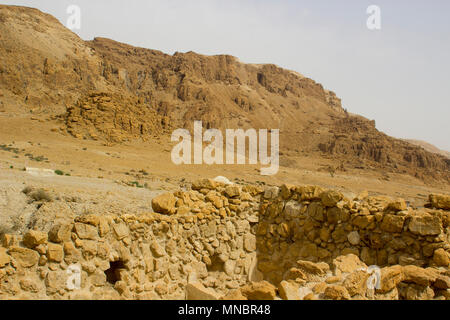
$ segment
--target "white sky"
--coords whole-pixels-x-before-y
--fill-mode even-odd
[[[193,51],[204,54],[230,54],[247,63],[273,63],[299,72],[319,82],[342,98],[343,106],[350,111],[376,120],[377,128],[395,137],[425,140],[443,149],[450,150],[450,1],[446,0],[370,0],[310,0],[306,1],[272,0],[216,0],[140,0],[40,0],[0,1],[3,4],[13,4],[34,7],[53,15],[65,25],[69,16],[66,12],[68,5],[75,4],[81,8],[81,30],[73,30],[86,40],[91,40],[98,35],[137,46],[160,50],[167,53]],[[381,30],[371,31],[366,28],[367,7],[373,4],[381,8]]]

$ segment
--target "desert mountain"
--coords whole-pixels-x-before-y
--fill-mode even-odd
[[[433,153],[440,154],[448,158],[450,158],[450,152],[445,150],[440,149],[434,145],[431,144],[425,141],[419,140],[410,139],[406,139],[406,141],[410,143],[421,147],[428,151]]]
[[[237,58],[228,55],[206,56],[192,52],[169,55],[156,50],[139,48],[102,38],[85,41],[63,26],[57,19],[36,9],[12,6],[0,6],[0,112],[12,117],[28,117],[32,114],[45,115],[49,120],[60,124],[61,130],[81,139],[91,139],[119,143],[137,139],[149,140],[158,137],[167,138],[172,130],[179,128],[191,128],[194,120],[202,120],[205,128],[280,128],[280,149],[283,155],[318,155],[332,159],[338,168],[355,167],[408,174],[423,179],[450,181],[450,159],[401,140],[392,138],[377,130],[374,122],[347,112],[334,92],[324,89],[322,85],[293,71],[286,70],[271,64],[258,65],[241,63]]]

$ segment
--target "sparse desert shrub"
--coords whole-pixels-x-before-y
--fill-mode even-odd
[[[130,185],[132,185],[138,188],[144,188],[144,186],[142,185],[140,185],[140,183],[136,181],[132,181],[131,183],[130,181]]]
[[[22,190],[23,193],[27,195],[36,189],[32,188],[34,187],[27,186]]]
[[[50,194],[46,192],[46,191],[42,189],[39,189],[35,191],[29,194],[29,195],[33,200],[38,201],[43,201],[50,202],[53,200]]]
[[[64,172],[61,170],[55,170],[55,172],[54,170],[55,174],[63,176],[61,175],[64,175]]]

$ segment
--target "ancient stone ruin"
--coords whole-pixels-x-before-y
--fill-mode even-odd
[[[155,212],[139,215],[123,214],[119,216],[97,215],[91,214],[79,216],[70,224],[55,224],[49,232],[30,230],[22,236],[4,234],[0,249],[0,299],[236,299],[263,300],[284,299],[439,299],[446,300],[450,298],[449,242],[450,196],[431,194],[427,208],[412,209],[401,199],[362,195],[350,200],[339,192],[314,186],[274,186],[263,188],[252,185],[227,184],[208,179],[193,182],[191,190],[162,194],[151,201]],[[80,286],[70,286],[73,266],[79,266]],[[379,270],[378,274],[369,271]]]

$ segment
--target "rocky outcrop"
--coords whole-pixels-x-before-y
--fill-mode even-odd
[[[375,128],[375,123],[364,118],[349,115],[348,117],[339,120],[334,123],[332,130],[332,134],[323,134],[318,145],[319,150],[338,159],[344,160],[356,167],[366,169],[370,167],[377,168],[383,168],[388,172],[395,172],[406,173],[426,181],[431,181],[431,178],[440,179],[449,182],[450,162],[448,158],[442,155],[429,152],[418,146],[409,143],[403,140],[396,139],[386,135]]]

